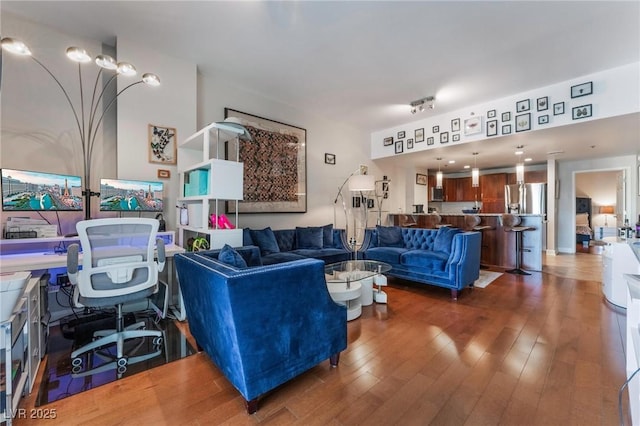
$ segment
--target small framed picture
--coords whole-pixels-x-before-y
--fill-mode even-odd
[[[425,141],[424,136],[424,128],[419,128],[421,129],[416,129],[414,132],[415,141],[416,143]]]
[[[460,134],[458,133],[456,133],[452,135],[452,141],[455,142],[460,141]]]
[[[502,134],[504,135],[511,134],[512,131],[511,124],[507,124],[502,126]]]
[[[491,120],[487,122],[486,131],[486,135],[489,136],[496,136],[498,133],[498,125],[497,120]]]
[[[584,105],[572,108],[572,119],[574,120],[581,119],[592,116],[592,106],[593,105],[589,104],[588,105]]]
[[[456,118],[451,120],[451,131],[454,132],[460,131],[460,118]]]
[[[553,105],[553,110],[554,115],[560,115],[564,114],[565,110],[564,106],[564,102],[558,102]]]
[[[546,97],[537,98],[537,111],[543,111],[548,109],[548,97],[544,96]]]
[[[392,145],[394,141],[392,136],[390,137],[388,137],[384,138],[383,142],[384,146],[388,146]]]
[[[399,131],[397,134],[397,138],[400,139],[406,138],[405,137],[405,131]]]
[[[449,132],[442,132],[440,135],[440,142],[441,144],[448,143],[449,141]]]
[[[516,128],[516,132],[520,132],[530,130],[531,126],[530,119],[530,113],[526,113],[526,114],[517,115],[515,118],[516,124],[515,123]]]
[[[171,170],[162,169],[158,169],[157,172],[157,177],[160,179],[170,179],[171,174],[170,171]]]
[[[427,140],[427,145],[434,145],[434,137],[428,137]]]
[[[149,163],[158,163],[174,165],[177,163],[177,137],[175,128],[161,126],[150,124],[148,126],[148,139]]]
[[[362,199],[361,198],[360,196],[356,196],[352,197],[352,207],[355,208],[360,208]]]
[[[433,126],[432,129],[432,133],[434,133],[434,134],[439,132],[439,126]]]
[[[502,115],[502,122],[510,121],[511,119],[511,112],[503,112]]]
[[[325,153],[324,160],[324,161],[326,164],[335,165],[336,163],[336,158],[335,154],[327,153]]]
[[[474,117],[464,120],[464,134],[469,135],[478,134],[482,132],[482,118],[480,116]]]
[[[403,153],[403,141],[401,140],[395,142],[395,154],[398,154]]]
[[[522,100],[516,103],[516,112],[521,112],[528,111],[530,108],[530,100],[528,99],[524,99],[526,100]]]
[[[487,113],[487,118],[495,118],[496,116],[496,110],[489,110]]]
[[[571,87],[571,98],[575,98],[592,94],[593,92],[593,83],[591,82],[586,82],[588,83],[584,83],[577,85],[575,85]]]
[[[414,139],[410,138],[411,139],[407,139],[406,143],[407,147],[407,149],[413,149],[414,145]]]
[[[367,198],[367,208],[369,209],[373,209],[375,205],[375,201],[374,198]]]
[[[539,125],[548,124],[549,122],[549,115],[547,115],[545,114],[538,117],[538,123]]]
[[[427,185],[428,179],[427,175],[418,173],[416,175],[416,184],[421,185]]]

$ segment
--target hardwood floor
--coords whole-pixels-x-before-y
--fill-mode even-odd
[[[477,425],[483,424],[526,425],[589,425],[618,424],[618,389],[624,381],[624,311],[614,308],[603,299],[600,289],[601,260],[599,255],[579,253],[545,257],[545,272],[524,277],[504,274],[486,288],[464,291],[457,302],[450,302],[448,290],[393,280],[388,288],[389,304],[365,307],[362,318],[349,323],[349,344],[337,368],[331,369],[326,361],[262,398],[257,414],[247,416],[241,397],[203,353],[83,393],[42,407],[56,409],[56,420],[15,419],[14,425],[44,424],[139,425],[201,425],[224,424],[312,425],[391,424]],[[34,407],[35,391],[20,403],[28,411]],[[626,393],[624,411],[628,411]],[[626,413],[625,424],[631,424]]]

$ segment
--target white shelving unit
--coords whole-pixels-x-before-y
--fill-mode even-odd
[[[243,163],[238,162],[239,137],[245,133],[246,129],[233,123],[220,122],[210,124],[189,137],[178,145],[178,168],[180,179],[181,196],[177,200],[178,204],[187,208],[190,223],[181,226],[178,214],[178,244],[185,248],[189,238],[204,236],[208,238],[211,249],[220,248],[225,244],[236,246],[242,246],[242,229],[238,227],[238,201],[243,200]],[[202,194],[185,196],[185,185],[188,174],[195,171],[206,174],[206,193]],[[225,213],[225,204],[230,201],[235,203],[235,214],[230,219],[237,229],[220,229],[217,223],[209,228],[209,218],[211,214],[219,215]],[[224,156],[228,158],[235,158],[236,161],[220,158]]]

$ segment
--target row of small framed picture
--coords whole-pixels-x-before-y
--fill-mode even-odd
[[[516,102],[516,113],[522,113],[515,116],[515,132],[521,132],[531,130],[531,112],[525,112],[530,110],[530,98]],[[454,133],[460,131],[460,118],[451,119],[451,139],[448,131],[440,132],[440,125],[432,126],[432,133],[439,136],[439,142],[443,144],[448,143],[450,139],[455,142],[460,140],[460,133]],[[464,135],[473,135],[481,132],[481,117],[472,117],[464,121]],[[497,136],[499,128],[496,110],[489,110],[486,115],[488,119],[495,118],[497,119],[487,121],[486,130],[486,137]],[[571,98],[575,98],[589,95],[593,93],[593,82],[587,82],[571,87]],[[577,120],[592,116],[592,104],[586,104],[572,108],[572,119]],[[501,135],[507,135],[512,133],[512,124],[508,123],[511,119],[511,111],[501,113]],[[413,149],[414,143],[425,142],[424,128],[414,130],[414,138],[407,139],[407,149]],[[536,98],[536,111],[541,112],[549,110],[549,96]],[[405,131],[399,131],[395,143],[395,154],[404,152],[404,145]],[[558,102],[553,104],[553,116],[565,114],[565,102]],[[538,125],[550,124],[550,114],[540,114],[538,118]],[[384,146],[394,145],[394,138],[391,136],[383,139]],[[428,145],[435,144],[435,135],[425,139]]]

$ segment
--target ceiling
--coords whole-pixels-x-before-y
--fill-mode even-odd
[[[640,1],[493,2],[429,1],[292,1],[286,2],[152,1],[1,1],[0,10],[77,35],[94,38],[113,45],[117,35],[196,64],[203,75],[220,76],[268,98],[331,120],[341,121],[368,133],[417,120],[409,111],[408,103],[425,96],[436,95],[436,109],[425,114],[441,114],[600,71],[640,61]],[[436,156],[458,160],[451,172],[472,161],[471,152],[478,151],[477,164],[482,168],[513,165],[515,146],[522,145],[534,162],[545,163],[551,151],[558,161],[640,154],[640,113],[492,139],[492,144],[470,143],[398,157],[383,162],[412,163],[420,167],[437,168]]]

